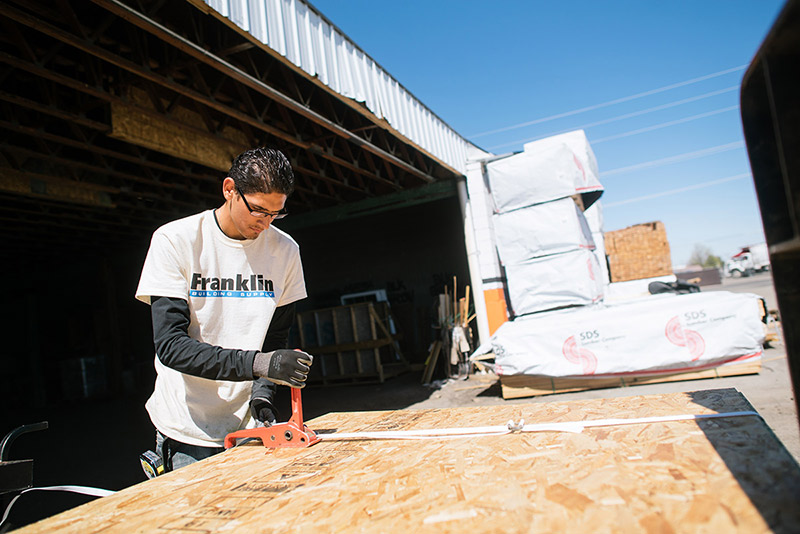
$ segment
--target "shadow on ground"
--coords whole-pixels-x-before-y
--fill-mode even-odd
[[[304,418],[309,420],[330,412],[370,411],[396,410],[403,409],[429,398],[436,388],[421,385],[421,372],[409,372],[389,379],[382,384],[360,384],[319,387],[310,386],[302,390]],[[282,418],[287,420],[290,413],[290,396],[288,388],[279,388],[277,399]]]
[[[795,531],[797,514],[796,500],[800,490],[800,479],[796,475],[799,468],[796,461],[763,420],[754,416],[744,416],[697,421],[698,425],[767,524],[773,532],[786,532]],[[693,402],[711,409],[719,413],[756,411],[740,392],[733,388],[715,390],[689,392]]]

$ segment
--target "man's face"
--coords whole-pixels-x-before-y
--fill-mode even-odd
[[[222,210],[224,216],[227,211],[230,218],[230,224],[226,225],[221,221],[222,228],[229,237],[236,239],[255,239],[262,232],[268,228],[273,220],[272,216],[257,217],[252,215],[250,211],[276,213],[283,209],[287,199],[286,195],[279,193],[250,193],[242,195],[238,192],[232,180],[230,180],[230,184],[224,184],[227,208]]]

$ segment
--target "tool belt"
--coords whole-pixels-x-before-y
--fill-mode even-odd
[[[145,473],[148,478],[154,478],[165,473],[173,470],[173,459],[177,453],[190,457],[193,461],[198,461],[209,457],[224,451],[224,447],[207,447],[187,444],[168,437],[156,430],[161,445],[160,450],[154,451],[150,450],[146,451],[140,455],[140,462]]]

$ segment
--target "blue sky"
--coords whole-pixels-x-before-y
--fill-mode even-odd
[[[597,1],[583,0],[483,2],[464,0],[381,2],[362,0],[311,0],[318,9],[430,109],[462,135],[487,151],[500,154],[522,150],[524,142],[583,127],[596,154],[604,188],[604,231],[657,220],[665,224],[675,266],[686,264],[696,243],[725,258],[744,246],[764,240],[761,222],[744,144],[738,105],[740,84],[745,71],[784,3],[774,0],[741,0]]]

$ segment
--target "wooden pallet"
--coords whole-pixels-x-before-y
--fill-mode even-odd
[[[268,450],[252,442],[198,463],[94,501],[22,529],[18,533],[155,532],[174,533],[237,532],[313,533],[326,532],[502,533],[557,532],[714,532],[735,533],[796,532],[800,521],[800,468],[761,418],[747,417],[590,428],[578,434],[545,432],[451,439],[321,442],[304,449]],[[330,413],[307,423],[318,432],[441,428],[505,424],[510,419],[538,423],[753,410],[741,394],[732,388],[710,391],[576,401],[416,411]]]
[[[302,348],[316,357],[308,378],[309,384],[331,385],[375,382],[382,383],[385,379],[408,370],[408,363],[401,353],[396,335],[391,334],[391,311],[386,303],[363,302],[354,304],[304,312],[297,315],[298,331]]]
[[[632,374],[618,377],[602,378],[561,378],[525,375],[513,375],[501,376],[502,395],[504,399],[520,398],[598,389],[623,387],[668,382],[727,377],[759,373],[761,366],[761,358],[752,358],[752,361],[725,365],[699,371],[668,374],[652,374],[640,375]]]

